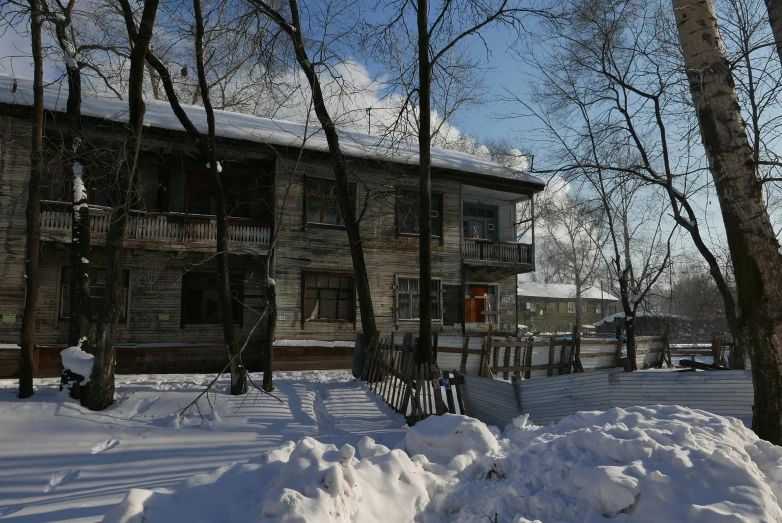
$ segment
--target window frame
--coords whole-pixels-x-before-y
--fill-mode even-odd
[[[217,289],[218,285],[193,285],[191,280],[200,277],[218,277],[218,272],[202,271],[185,271],[182,277],[180,315],[180,328],[184,328],[188,325],[219,325],[221,322],[219,316],[215,319],[191,319],[187,317],[187,289]],[[239,272],[231,272],[229,275],[229,280],[233,280],[234,287],[232,290],[232,303],[235,309],[232,308],[233,323],[238,325],[240,329],[243,328],[244,303],[244,274]],[[233,302],[234,297],[237,303]]]
[[[394,306],[395,324],[406,323],[419,323],[421,319],[417,317],[401,318],[402,310],[401,304],[402,290],[402,280],[421,282],[419,277],[406,275],[395,275]],[[432,289],[432,297],[437,299],[437,307],[430,306],[432,312],[437,311],[439,317],[435,318],[433,313],[432,324],[442,324],[445,311],[443,299],[444,289],[441,277],[432,277],[431,280],[433,284],[437,281],[437,290]],[[411,316],[418,315],[418,311],[413,311],[411,306]],[[420,305],[420,284],[419,282],[418,289],[419,303]],[[413,294],[409,292],[411,305]]]
[[[356,319],[356,289],[355,280],[352,273],[333,272],[327,271],[307,270],[303,270],[301,276],[301,304],[300,308],[301,322],[301,328],[303,329],[307,323],[314,323],[318,324],[322,323],[353,324],[355,329]],[[349,291],[350,301],[350,319],[328,318],[313,318],[306,317],[305,312],[307,296],[307,290],[320,290],[322,287],[309,287],[307,282],[309,277],[315,276],[316,277],[321,276],[330,277],[349,278],[351,283]],[[336,300],[338,309],[341,289],[337,288],[338,293]],[[328,287],[324,289],[331,290]]]
[[[576,312],[575,302],[567,302],[567,310],[568,314],[575,314]]]
[[[413,213],[417,219],[419,212],[420,204],[419,191],[411,189],[398,189],[395,200],[395,233],[397,237],[416,237],[420,236],[420,232],[403,231],[402,228],[400,208],[404,198],[412,196],[419,198],[413,206]],[[439,198],[437,205],[433,205],[430,214],[430,227],[432,231],[431,237],[442,240],[444,232],[443,214],[444,202],[444,193],[439,191],[432,191],[430,196]],[[432,227],[431,223],[433,219],[437,219],[438,227]],[[438,216],[431,216],[436,212]],[[404,206],[409,206],[406,202]]]
[[[310,226],[329,228],[345,229],[344,218],[336,189],[337,182],[328,178],[312,177],[305,177],[303,185],[303,225],[305,228]],[[310,195],[316,195],[320,195],[321,202],[320,211],[321,217],[320,222],[313,222],[309,221],[309,209]],[[337,214],[339,223],[335,224],[324,223],[325,219],[326,201],[327,197],[333,198],[336,202]],[[322,193],[311,193],[309,190],[309,182],[328,183],[334,192],[329,195]],[[357,205],[357,184],[354,182],[348,182],[349,189],[352,194],[353,205]]]
[[[70,310],[68,316],[63,315],[63,299],[70,299],[70,278],[66,278],[66,271],[70,271],[70,265],[61,265],[58,292],[57,317],[57,321],[71,321]],[[125,291],[125,302],[122,313],[119,320],[124,323],[129,321],[131,301],[131,268],[122,268],[123,281],[127,281],[127,286],[123,287]],[[106,271],[105,267],[99,266],[90,266],[88,270],[93,271]],[[90,286],[91,290],[96,287],[105,288],[105,284],[101,285],[95,285],[93,279],[94,278],[90,278]],[[91,321],[98,319],[91,309]],[[90,300],[94,297],[91,292]],[[67,286],[67,295],[65,289]]]

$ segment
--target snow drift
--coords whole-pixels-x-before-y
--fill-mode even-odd
[[[501,521],[600,521],[611,518],[621,521],[777,521],[782,522],[782,449],[759,439],[738,420],[677,406],[656,406],[578,413],[551,427],[528,426],[526,417],[517,418],[502,434],[469,417],[449,415],[430,418],[409,429],[399,449],[390,449],[364,437],[356,450],[348,444],[340,448],[308,438],[288,443],[245,464],[229,464],[213,472],[188,479],[173,490],[157,491],[132,490],[104,519],[109,522],[236,521],[279,521],[284,522],[411,521],[424,515],[426,521],[477,521],[497,512]]]

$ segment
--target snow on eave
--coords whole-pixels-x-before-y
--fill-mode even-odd
[[[526,282],[518,285],[517,290],[517,295],[522,298],[526,297],[537,298],[564,299],[575,300],[577,295],[576,286],[572,284],[553,284],[531,283]],[[619,301],[619,298],[612,295],[595,287],[586,287],[582,289],[581,298],[585,299],[611,301]]]
[[[225,111],[215,111],[217,134],[223,138],[242,140],[284,147],[301,147],[305,134],[305,124],[281,120],[275,120]],[[432,166],[436,168],[479,175],[489,181],[528,185],[530,190],[539,191],[546,185],[543,180],[520,171],[514,171],[492,161],[470,154],[433,147],[431,151],[432,157]],[[340,136],[340,143],[344,154],[348,156],[413,165],[417,165],[419,161],[418,147],[414,144],[404,143],[392,148],[379,144],[383,139],[363,134],[342,132]],[[82,102],[82,116],[122,122],[127,121],[128,102],[103,96],[84,96]],[[184,132],[167,101],[145,100],[146,110],[144,122],[145,126]],[[0,104],[31,106],[33,102],[32,81],[28,79],[16,78],[18,85],[16,93],[12,93],[11,88],[14,78],[7,75],[0,75]],[[66,112],[67,88],[58,84],[44,88],[44,104],[47,111]],[[322,130],[317,127],[317,121],[312,121],[309,126],[305,149],[328,153],[328,145]],[[205,112],[202,107],[183,105],[185,112],[201,132],[206,132],[207,126]]]

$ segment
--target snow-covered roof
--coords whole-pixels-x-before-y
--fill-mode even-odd
[[[251,141],[285,147],[300,147],[306,134],[310,134],[306,141],[306,149],[328,153],[328,146],[325,135],[314,121],[305,133],[305,124],[225,111],[215,111],[217,133],[219,137]],[[509,169],[493,161],[466,153],[432,147],[432,167],[480,175],[489,180],[522,182],[542,190],[546,183],[538,178],[522,172]],[[403,143],[391,148],[380,144],[382,139],[365,134],[341,132],[340,143],[344,154],[349,156],[414,165],[419,163],[418,145]],[[113,97],[85,95],[82,102],[82,115],[115,121],[127,121],[128,102]],[[167,102],[145,99],[146,109],[144,124],[150,127],[181,131],[182,127]],[[30,107],[33,103],[32,80],[17,78],[18,87],[15,93],[10,92],[14,77],[0,74],[0,103]],[[51,111],[65,112],[67,99],[67,87],[54,84],[45,88],[44,98],[45,108]],[[207,126],[205,110],[198,106],[182,106],[200,132],[206,132]]]
[[[575,299],[577,294],[575,284],[549,284],[525,282],[519,284],[517,290],[518,296],[525,297],[547,298],[554,299]],[[581,298],[586,299],[592,299],[610,301],[618,301],[620,299],[595,287],[588,287],[581,290]]]

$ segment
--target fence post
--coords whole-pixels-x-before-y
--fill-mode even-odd
[[[445,387],[445,381],[448,380],[448,385],[445,389],[448,408],[448,412],[452,414],[457,414],[453,394],[453,390],[454,385],[450,377],[450,372],[446,371],[443,372],[444,384]]]
[[[669,330],[669,324],[665,322],[663,332],[663,345],[661,349],[661,353],[657,368],[662,368],[663,364],[667,362],[668,367],[672,368],[671,356],[670,353]]]
[[[469,353],[468,354],[469,348],[469,334],[466,334],[465,336],[462,353],[460,367],[460,373],[466,374],[467,370],[466,369],[467,362]]]
[[[616,331],[616,344],[617,342],[615,361],[615,367],[619,367],[622,366],[621,363],[622,340],[621,335],[621,327],[617,326]]]
[[[529,345],[525,354],[525,360],[524,365],[526,368],[525,375],[525,379],[531,379],[531,371],[532,361],[534,346],[534,338],[532,335],[529,339]]]
[[[504,365],[506,368],[510,367],[510,353],[511,349],[510,345],[511,341],[511,337],[510,334],[507,338],[507,346],[505,347],[504,360]],[[509,379],[509,374],[506,370],[503,374],[503,379]]]
[[[487,333],[486,337],[486,341],[484,345],[484,354],[482,360],[482,367],[481,372],[483,377],[492,378],[491,367],[489,360],[491,356],[492,340],[492,328],[491,324],[489,324]]]

